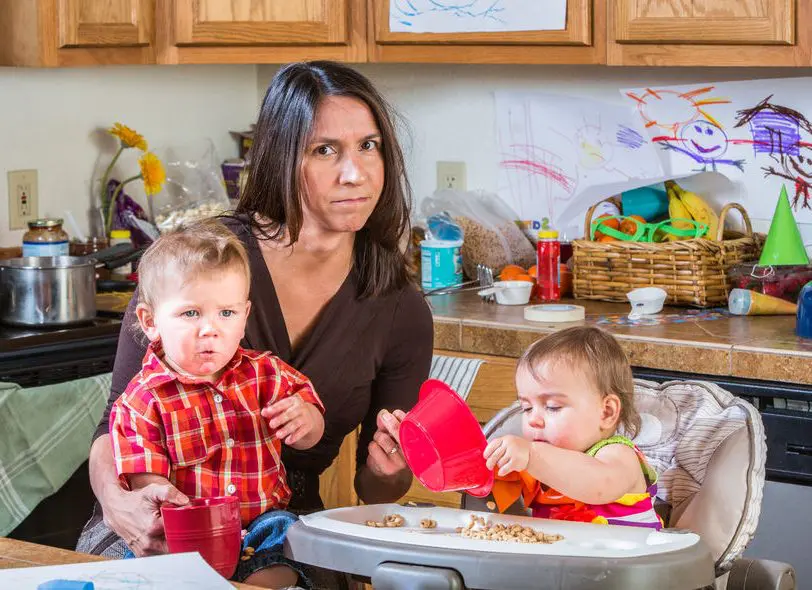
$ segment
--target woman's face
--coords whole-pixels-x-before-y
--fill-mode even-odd
[[[303,176],[305,193],[303,197],[304,225],[311,225],[328,232],[356,232],[362,228],[373,211],[381,194],[384,181],[384,170],[380,132],[370,110],[364,102],[350,97],[327,97],[321,102],[317,111],[313,129],[303,160]]]

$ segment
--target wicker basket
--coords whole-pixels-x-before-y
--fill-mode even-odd
[[[728,271],[735,264],[758,260],[765,238],[762,234],[754,234],[749,216],[744,208],[736,203],[730,203],[721,210],[717,240],[696,239],[657,243],[629,242],[598,242],[585,239],[573,241],[573,285],[575,298],[627,302],[626,293],[638,287],[656,286],[668,291],[667,303],[705,307],[726,303],[730,287]],[[747,233],[724,231],[724,223],[729,211],[734,208],[741,212]],[[585,222],[585,236],[590,236],[592,217],[599,203],[587,211]],[[606,200],[620,205],[618,198],[612,197]]]

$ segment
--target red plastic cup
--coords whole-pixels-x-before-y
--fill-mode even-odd
[[[164,504],[161,509],[167,545],[170,553],[198,552],[208,564],[227,580],[233,575],[239,560],[241,549],[241,527],[239,498],[233,496],[190,499],[190,503],[183,506]]]
[[[477,420],[465,402],[447,385],[442,381],[431,379],[425,382],[420,390],[418,403],[404,418],[399,428],[400,445],[407,463],[414,474],[426,488],[434,492],[463,491],[477,497],[485,497],[491,491],[494,480],[494,472],[487,469],[483,454],[487,441]]]

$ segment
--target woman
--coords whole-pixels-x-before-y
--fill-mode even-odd
[[[412,478],[395,441],[401,413],[416,404],[418,388],[428,375],[432,351],[432,319],[427,305],[409,279],[406,259],[399,246],[409,230],[409,187],[389,107],[367,79],[350,68],[330,61],[285,65],[273,79],[264,98],[255,131],[248,180],[235,215],[225,222],[247,246],[251,265],[251,310],[243,346],[254,349],[270,350],[310,378],[325,405],[325,433],[320,443],[306,452],[284,448],[283,457],[293,495],[289,509],[301,513],[322,509],[318,475],[334,461],[344,437],[361,424],[355,487],[360,499],[367,503],[394,502],[408,490]],[[164,501],[184,503],[185,499],[173,486],[149,487],[137,492],[124,490],[115,474],[108,434],[108,409],[140,367],[146,345],[133,330],[123,328],[119,339],[110,400],[90,452],[90,476],[99,503],[79,542],[77,550],[119,557],[126,541],[138,556],[166,552],[158,506]],[[122,326],[135,325],[132,301]]]

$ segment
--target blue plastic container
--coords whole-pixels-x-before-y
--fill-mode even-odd
[[[622,210],[623,215],[627,216],[634,215],[639,215],[649,222],[665,217],[668,213],[668,197],[663,184],[647,186],[623,192],[621,196]]]
[[[799,295],[798,302],[796,322],[796,335],[799,337],[812,339],[812,282],[808,282],[801,290]]]
[[[456,285],[463,281],[461,248],[463,241],[424,240],[420,243],[421,249],[421,260],[422,286],[423,290],[427,290]]]

